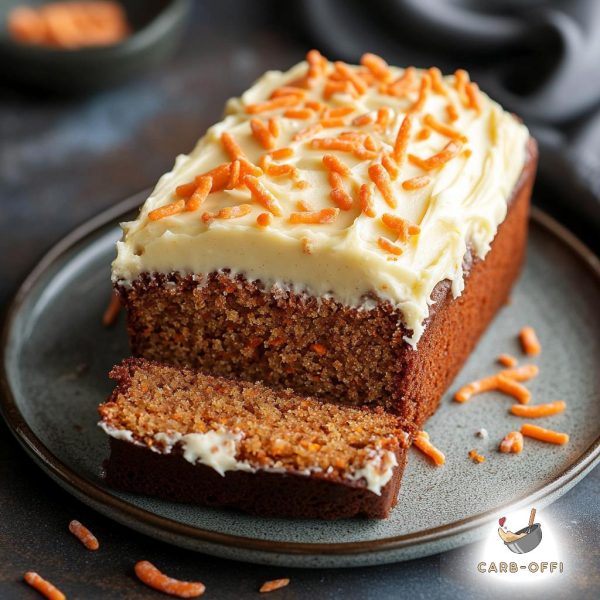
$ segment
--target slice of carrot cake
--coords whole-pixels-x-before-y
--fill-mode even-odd
[[[117,381],[117,386],[109,400],[99,407],[101,428],[110,436],[111,454],[105,466],[107,482],[113,487],[172,500],[212,506],[230,506],[258,515],[333,519],[354,516],[385,518],[396,502],[410,434],[399,418],[378,409],[346,407],[299,396],[288,390],[275,391],[260,384],[230,380],[137,359],[128,359],[112,370],[111,377]]]
[[[478,89],[463,69],[444,77],[437,69],[393,68],[374,55],[364,55],[359,66],[329,62],[313,50],[305,60],[287,72],[268,72],[240,98],[228,101],[225,119],[209,129],[189,156],[178,156],[173,171],[163,176],[134,221],[126,223],[111,276],[126,306],[132,351],[136,356],[199,369],[215,375],[232,376],[337,402],[383,406],[421,424],[435,410],[441,396],[506,298],[519,272],[524,257],[529,202],[537,160],[536,146],[524,125]]]

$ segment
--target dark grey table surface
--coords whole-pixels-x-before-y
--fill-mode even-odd
[[[175,154],[188,151],[201,133],[220,116],[224,99],[241,92],[267,68],[285,68],[302,58],[309,44],[299,35],[276,25],[276,11],[252,9],[254,4],[223,0],[216,2],[198,2],[186,38],[177,56],[160,71],[114,90],[77,98],[50,97],[0,86],[0,306],[5,307],[18,285],[46,249],[77,225],[119,200],[152,184],[160,174],[171,167]],[[272,598],[492,598],[515,594],[484,579],[473,581],[462,572],[470,548],[394,565],[340,570],[313,570],[266,567],[227,561],[175,548],[133,532],[97,514],[61,490],[26,457],[4,424],[0,424],[0,599],[39,597],[20,581],[23,573],[32,568],[58,584],[73,598],[161,598],[137,582],[131,566],[139,559],[151,560],[175,577],[203,580],[207,586],[206,597],[219,599],[258,597],[257,588],[266,578],[291,577],[291,586],[274,594]],[[543,597],[600,598],[599,521],[600,469],[596,469],[549,509],[562,532],[577,541],[577,552],[564,583],[544,588]],[[103,548],[97,553],[85,552],[66,530],[73,517],[85,522],[99,536]],[[537,588],[519,589],[519,597],[539,597]]]

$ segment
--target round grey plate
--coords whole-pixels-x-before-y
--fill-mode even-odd
[[[120,232],[117,223],[147,196],[143,192],[84,225],[54,248],[23,284],[9,312],[3,338],[3,413],[14,434],[37,463],[65,489],[102,513],[141,532],[178,545],[219,556],[268,564],[321,567],[370,565],[403,560],[447,550],[477,539],[483,528],[501,514],[526,505],[541,508],[563,494],[591,469],[599,457],[600,321],[600,266],[592,254],[559,225],[540,212],[533,212],[527,265],[510,303],[502,310],[426,427],[433,440],[446,454],[447,464],[437,469],[412,450],[398,505],[389,520],[322,522],[256,518],[234,512],[171,503],[112,491],[103,484],[100,466],[108,451],[107,439],[97,426],[96,406],[112,391],[107,371],[129,353],[122,319],[114,329],[103,329],[100,319],[110,295],[110,264]],[[521,356],[515,335],[523,325],[534,325],[544,346],[542,354],[534,359],[542,373],[529,384],[535,403],[564,398],[569,406],[564,414],[538,420],[540,425],[571,433],[571,442],[563,448],[528,440],[521,455],[501,455],[495,450],[505,433],[518,428],[523,420],[507,414],[512,400],[496,393],[484,394],[463,405],[452,402],[452,393],[458,386],[496,370],[495,357],[503,351]],[[466,455],[474,447],[488,458],[476,466]],[[474,435],[479,428],[487,429],[490,437],[481,440]]]

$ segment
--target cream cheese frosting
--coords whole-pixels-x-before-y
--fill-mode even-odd
[[[281,473],[288,472],[283,467],[254,465],[246,460],[240,460],[236,458],[238,442],[243,438],[243,432],[234,432],[222,428],[201,433],[182,434],[177,432],[161,432],[154,434],[152,446],[146,446],[156,453],[170,454],[176,445],[180,446],[184,459],[192,464],[203,464],[213,469],[223,477],[229,471],[244,471],[253,473],[260,470]],[[347,470],[345,478],[350,481],[365,480],[367,489],[379,496],[383,488],[393,476],[394,469],[398,464],[396,456],[392,451],[374,447],[364,464],[358,468]],[[101,420],[98,424],[109,437],[143,446],[147,445],[134,437],[131,431],[117,428]],[[313,473],[322,471],[321,467],[314,467],[295,474],[309,476]]]
[[[256,111],[256,104],[264,102],[286,86],[300,85],[309,67],[304,61],[286,72],[267,72],[247,92],[227,103],[225,119],[210,128],[190,154],[177,157],[173,170],[162,177],[134,221],[123,224],[124,237],[117,245],[117,257],[113,264],[113,281],[127,286],[143,273],[205,274],[224,270],[232,275],[243,274],[248,280],[260,280],[266,288],[281,288],[318,297],[331,297],[344,304],[369,310],[375,298],[390,302],[401,311],[405,327],[413,333],[405,339],[414,347],[423,333],[433,289],[442,280],[451,280],[454,297],[460,295],[464,286],[463,259],[469,247],[478,258],[484,258],[506,213],[508,201],[525,164],[528,129],[482,92],[471,102],[454,74],[438,80],[437,88],[422,90],[430,71],[413,70],[415,83],[401,96],[388,94],[388,87],[361,66],[341,67],[328,63],[322,67],[321,76],[304,88],[295,105]],[[233,137],[250,163],[264,165],[266,150],[250,127],[253,117],[267,126],[269,119],[276,118],[278,131],[273,148],[292,148],[289,158],[267,159],[270,163],[294,166],[293,177],[262,175],[257,178],[281,209],[265,228],[257,225],[257,217],[267,211],[244,184],[210,193],[198,210],[187,210],[152,221],[151,212],[176,202],[175,188],[231,160],[221,140],[224,131]],[[443,151],[452,138],[444,128],[429,126],[441,123],[460,136],[454,147],[456,156],[435,168],[426,168],[416,159],[405,158],[397,163],[398,177],[389,179],[395,207],[391,206],[371,179],[370,168],[392,153],[399,130],[408,112],[413,116],[406,154],[426,159]],[[331,179],[323,163],[324,154],[334,155],[350,170],[341,180],[351,203],[332,222],[315,224],[293,223],[290,214],[338,208],[331,194]],[[371,150],[360,153],[315,148],[314,139],[350,137],[348,132],[369,137]],[[356,94],[352,85],[339,92],[330,92],[346,68],[367,83],[365,91]],[[418,232],[402,239],[382,221],[383,214],[401,218]],[[361,203],[360,187],[370,185],[373,217],[368,215]],[[247,214],[236,218],[218,218],[223,208],[242,205]],[[346,107],[337,113],[349,112],[340,119],[329,119],[319,107]],[[385,81],[407,78],[407,70],[390,67]],[[405,181],[419,177],[420,188],[406,189]]]

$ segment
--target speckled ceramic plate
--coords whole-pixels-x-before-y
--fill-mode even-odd
[[[103,484],[100,466],[108,451],[107,439],[97,426],[96,406],[110,393],[111,384],[106,375],[111,366],[129,353],[123,323],[112,329],[103,329],[100,319],[110,295],[109,270],[119,232],[117,222],[143,200],[142,193],[84,225],[54,248],[23,284],[9,312],[4,333],[3,381],[5,392],[1,407],[10,428],[35,461],[56,481],[79,499],[119,522],[162,540],[214,555],[262,563],[298,566],[356,566],[398,561],[443,551],[476,539],[484,527],[500,514],[526,505],[541,508],[563,494],[590,470],[599,457],[600,389],[600,267],[594,256],[558,224],[539,212],[533,212],[527,266],[509,304],[502,310],[455,382],[455,387],[495,370],[494,358],[501,352],[519,353],[515,334],[524,324],[535,326],[543,345],[543,353],[533,361],[540,365],[541,375],[529,385],[536,401],[567,400],[568,408],[564,414],[539,420],[540,424],[571,433],[571,442],[565,448],[529,441],[522,455],[500,455],[495,449],[505,433],[518,427],[521,421],[507,412],[511,399],[491,393],[463,405],[453,403],[449,392],[427,428],[436,443],[447,455],[447,465],[437,469],[412,450],[398,505],[389,520],[321,522],[255,518],[234,512],[176,504],[112,491]],[[487,462],[475,466],[466,456],[472,447],[487,455]],[[474,436],[478,428],[487,428],[490,437],[483,440]]]

